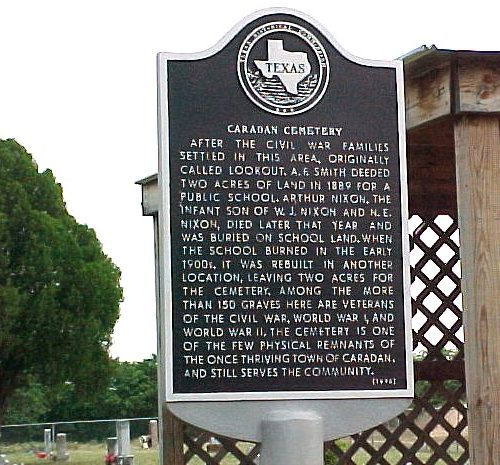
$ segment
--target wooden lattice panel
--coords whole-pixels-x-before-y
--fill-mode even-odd
[[[192,427],[186,427],[184,434],[184,449],[185,463],[189,465],[199,465],[204,463],[212,465],[221,464],[230,464],[253,465],[258,463],[258,457],[260,445],[253,443],[237,441],[233,439],[223,437],[215,436],[208,432],[199,430]]]
[[[445,465],[465,464],[468,460],[466,407],[465,406],[465,387],[458,381],[446,382],[423,382],[413,403],[409,410],[390,422],[354,436],[329,443],[325,457],[330,458],[329,464],[346,465]]]
[[[453,358],[463,359],[463,326],[462,321],[458,232],[457,221],[446,215],[441,215],[434,219],[423,219],[417,216],[412,217],[410,221],[412,249],[411,254],[413,325],[413,339],[416,352],[420,355],[430,360]]]
[[[458,227],[456,220],[447,215],[440,215],[435,218],[422,218],[414,215],[410,220],[413,329],[415,356],[416,395],[410,409],[388,423],[350,437],[330,442],[325,446],[325,465],[464,465],[468,462],[467,417],[463,363],[463,329],[461,299]],[[184,433],[184,451],[185,463],[191,465],[216,464],[233,465],[250,465],[258,463],[259,445],[225,438],[185,426]]]

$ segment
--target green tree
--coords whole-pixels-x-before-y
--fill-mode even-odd
[[[158,416],[157,404],[158,402],[157,379],[157,364],[156,357],[153,358],[144,360],[140,362],[116,362],[116,366],[106,396],[105,402],[106,414],[109,418],[144,417]]]
[[[157,364],[156,359],[154,355],[151,359],[147,359],[140,362],[122,362],[118,360],[113,360],[107,388],[100,392],[98,398],[91,401],[79,398],[76,387],[73,383],[67,383],[61,388],[51,394],[50,408],[46,415],[51,419],[62,420],[84,420],[122,418],[153,417],[157,416]]]
[[[22,146],[12,140],[0,141],[0,424],[9,400],[17,389],[26,386],[31,376],[45,386],[56,386],[65,382],[73,382],[81,395],[94,393],[107,384],[109,359],[108,351],[112,330],[118,317],[122,291],[119,284],[120,274],[118,269],[104,253],[94,231],[79,223],[67,212],[63,199],[61,186],[57,184],[50,170],[40,173],[35,162]]]
[[[49,410],[50,403],[47,389],[29,376],[29,384],[16,390],[10,398],[8,407],[5,414],[4,419],[6,424],[19,424],[40,422]]]

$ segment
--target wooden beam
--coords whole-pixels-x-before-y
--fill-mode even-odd
[[[441,118],[468,113],[500,113],[500,52],[475,52],[434,50],[418,58],[405,60],[405,92],[407,129],[412,129]]]
[[[429,361],[425,360],[414,363],[415,380],[436,381],[456,380],[465,381],[465,377],[464,360],[431,360]]]
[[[440,120],[412,130],[407,132],[407,155],[409,206],[410,214],[417,214],[422,217],[431,218],[441,214],[448,214],[456,218],[456,184],[453,122],[449,119],[440,119]]]
[[[440,63],[438,68],[432,68],[426,71],[422,75],[422,69],[418,75],[408,74],[405,75],[405,91],[406,125],[408,130],[442,117],[449,115],[451,112],[451,67],[448,59],[444,63]]]
[[[160,198],[158,182],[158,176],[159,175],[155,174],[136,182],[136,184],[141,185],[142,193],[142,207],[144,216],[154,216],[158,214],[159,204]]]
[[[478,53],[475,57],[461,58],[458,65],[458,74],[457,84],[458,88],[457,109],[457,113],[462,112],[478,112],[483,113],[500,112],[500,56],[483,56]]]
[[[456,122],[455,129],[457,184],[460,236],[460,246],[465,332],[465,361],[467,385],[469,431],[471,463],[475,465],[500,465],[500,274],[500,118],[494,115],[486,116],[464,116]]]

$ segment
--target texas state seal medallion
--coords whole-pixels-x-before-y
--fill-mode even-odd
[[[270,22],[255,29],[245,38],[239,50],[238,59],[238,74],[240,83],[246,94],[257,106],[271,113],[282,115],[292,115],[302,113],[311,109],[320,101],[328,86],[330,73],[328,57],[323,46],[316,36],[300,25],[288,22]]]

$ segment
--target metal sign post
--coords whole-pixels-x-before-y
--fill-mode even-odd
[[[264,417],[262,421],[262,436],[261,461],[262,465],[323,465],[323,424],[322,417],[312,412],[276,410]]]
[[[159,232],[164,390],[169,409],[183,420],[224,435],[263,442],[262,463],[321,462],[323,441],[365,429],[392,418],[408,405],[413,395],[406,190],[404,113],[402,63],[364,61],[341,50],[329,33],[305,15],[288,9],[270,9],[249,16],[212,49],[196,54],[159,53],[160,228]]]

